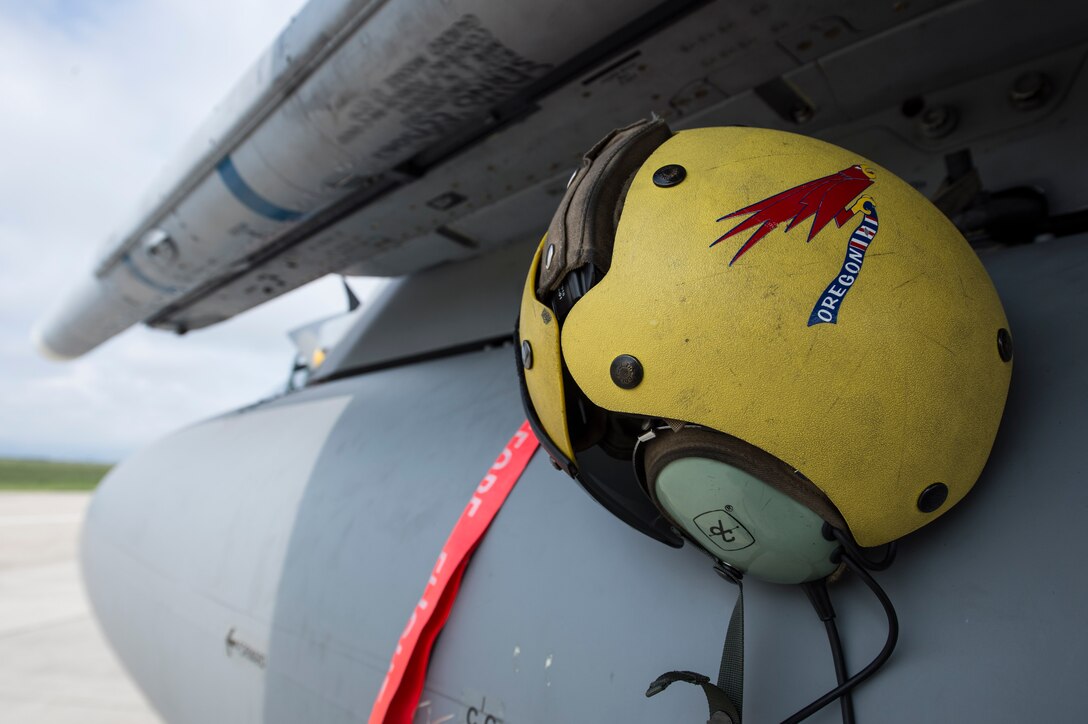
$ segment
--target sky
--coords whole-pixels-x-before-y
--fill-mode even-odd
[[[225,323],[181,337],[136,326],[74,362],[54,362],[39,356],[31,342],[30,329],[92,266],[108,237],[121,232],[150,184],[241,76],[301,8],[305,0],[0,0],[0,456],[113,462],[177,428],[260,399],[284,384],[295,353],[286,330],[346,308],[339,277],[327,277]]]

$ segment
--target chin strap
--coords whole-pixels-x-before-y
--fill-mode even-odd
[[[743,589],[739,573],[719,566],[715,569],[722,577],[738,585],[738,595],[730,619],[724,643],[717,684],[712,684],[707,676],[689,671],[670,671],[659,676],[648,688],[645,695],[651,697],[663,691],[671,684],[680,681],[700,686],[705,694],[709,709],[708,724],[742,724],[744,665],[744,614]]]
[[[826,579],[803,584],[813,606],[826,627],[835,664],[837,686],[783,721],[783,724],[797,724],[836,700],[840,700],[844,724],[853,724],[854,714],[850,693],[854,688],[874,674],[890,657],[898,639],[898,621],[891,600],[867,570],[880,570],[891,564],[895,554],[894,545],[889,548],[881,560],[868,559],[847,534],[832,530],[842,547],[836,550],[833,562],[839,560],[871,590],[883,608],[888,620],[888,634],[882,650],[869,664],[852,676],[847,676],[846,663],[834,618],[835,613],[826,589]],[[647,698],[656,695],[675,682],[681,681],[700,686],[706,696],[709,709],[709,724],[742,724],[744,635],[743,592],[740,572],[725,564],[720,563],[714,568],[722,577],[737,585],[739,590],[725,640],[717,684],[711,684],[709,677],[690,671],[671,671],[659,676],[646,691]]]

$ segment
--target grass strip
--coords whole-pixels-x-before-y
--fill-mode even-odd
[[[93,490],[112,466],[104,464],[88,463],[56,462],[50,461],[0,458],[0,491],[82,491]]]

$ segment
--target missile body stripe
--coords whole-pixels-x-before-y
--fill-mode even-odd
[[[223,182],[237,200],[254,212],[269,219],[282,222],[298,221],[305,217],[304,213],[284,208],[277,205],[260,196],[241,176],[229,155],[223,158],[216,166],[216,171]]]

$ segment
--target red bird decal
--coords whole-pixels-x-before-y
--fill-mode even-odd
[[[781,223],[789,221],[786,232],[810,217],[815,216],[807,241],[811,241],[833,218],[840,227],[856,213],[849,205],[853,200],[873,183],[873,172],[859,165],[854,165],[838,172],[800,185],[721,217],[717,221],[748,214],[752,215],[711,243],[711,247],[733,235],[758,227],[748,240],[743,244],[730,261],[730,266],[740,257]]]

